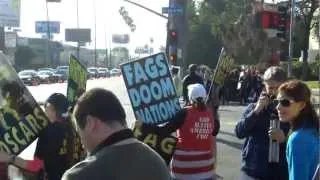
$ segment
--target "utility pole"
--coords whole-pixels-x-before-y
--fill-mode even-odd
[[[0,26],[0,52],[1,50],[4,54],[5,52],[5,30],[3,26]]]
[[[46,64],[49,66],[54,64],[52,62],[51,59],[50,44],[51,37],[50,28],[49,10],[48,7],[48,1],[46,1],[46,11],[47,27],[47,54],[46,58],[47,56],[47,60]]]
[[[76,4],[77,18],[77,28],[79,29],[80,28],[79,17],[79,0],[76,0]],[[77,57],[80,62],[80,43],[78,40],[77,45]]]
[[[94,6],[94,32],[95,30],[94,41],[95,41],[94,44],[94,66],[97,67],[97,29],[96,14],[96,2],[97,1],[93,0]]]
[[[289,40],[289,47],[288,64],[288,77],[291,77],[292,75],[292,64],[293,48],[293,38],[294,24],[295,12],[294,14],[295,8],[295,0],[291,0],[291,4],[290,19],[290,23]]]

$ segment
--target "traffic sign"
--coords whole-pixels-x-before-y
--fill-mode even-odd
[[[179,7],[163,7],[162,9],[162,13],[165,14],[176,14],[174,15],[178,14],[182,14],[183,12],[183,8]]]
[[[55,33],[59,34],[60,32],[60,22],[58,21],[36,21],[35,26],[36,33],[47,33],[48,31],[48,24],[49,22],[50,33]]]

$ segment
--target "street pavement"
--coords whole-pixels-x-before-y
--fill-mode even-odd
[[[237,180],[239,176],[240,163],[241,159],[241,150],[242,140],[239,140],[234,134],[234,129],[236,122],[239,118],[244,108],[243,106],[238,106],[236,103],[235,105],[221,106],[219,111],[221,122],[221,127],[220,132],[217,137],[218,154],[218,158],[217,173],[222,176],[223,176],[225,180]],[[125,109],[127,116],[127,121],[129,126],[132,127],[132,125],[135,120],[125,85],[122,77],[110,77],[112,78],[102,79],[88,80],[87,89],[90,89],[98,87],[107,89],[112,91],[119,99]],[[38,103],[39,102],[43,103],[52,93],[58,92],[61,93],[66,94],[67,84],[65,83],[61,83],[57,84],[46,84],[37,86],[33,86],[27,87]],[[19,155],[26,159],[32,159],[34,151],[36,146],[36,142],[35,142]]]

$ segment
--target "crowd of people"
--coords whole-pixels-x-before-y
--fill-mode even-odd
[[[212,80],[210,71],[203,70],[193,63],[189,68],[189,73],[181,80],[178,75],[177,69],[172,69],[173,81],[176,87],[177,94],[182,96],[185,102],[182,109],[165,124],[160,127],[162,131],[170,134],[176,132],[177,142],[169,167],[159,155],[149,147],[135,138],[132,130],[128,128],[125,111],[118,98],[110,91],[99,88],[89,90],[79,97],[74,108],[70,108],[67,98],[61,94],[52,94],[45,103],[45,111],[51,123],[40,135],[33,160],[25,160],[14,155],[0,151],[0,166],[13,165],[23,170],[37,175],[37,179],[58,180],[112,179],[117,180],[139,179],[166,180],[172,179],[181,180],[210,180],[218,178],[215,171],[217,166],[217,150],[216,137],[220,130],[219,105],[219,99],[221,92],[218,85]],[[270,67],[264,72],[263,76],[259,73],[245,73],[239,79],[242,88],[247,86],[248,78],[257,77],[261,78],[261,85],[250,85],[250,89],[256,93],[256,101],[250,102],[235,126],[235,133],[238,138],[245,139],[242,150],[242,160],[239,180],[311,180],[316,177],[317,169],[319,170],[319,118],[310,101],[311,93],[309,88],[303,82],[296,80],[288,80],[284,71],[279,67]],[[270,142],[277,144],[279,148],[277,161],[270,161]],[[250,93],[247,89],[244,96],[246,104]],[[274,127],[269,123],[274,119],[279,125]],[[1,179],[8,179],[3,172]],[[156,126],[141,123],[145,126]]]
[[[239,101],[241,105],[242,104],[246,104],[246,105],[252,102],[256,102],[262,90],[264,85],[262,81],[263,80],[261,71],[256,69],[252,67],[242,67],[241,70],[237,69],[235,69],[231,71],[226,73],[223,84],[221,85],[223,90],[221,91],[220,98],[223,99],[223,103],[229,102],[232,101]]]

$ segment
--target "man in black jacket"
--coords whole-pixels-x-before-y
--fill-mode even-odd
[[[188,92],[188,88],[187,90],[188,85],[199,83],[200,84],[204,84],[203,81],[203,80],[200,76],[195,73],[200,70],[198,68],[198,66],[196,64],[193,64],[189,65],[189,74],[184,77],[183,82],[183,89],[182,91],[184,100],[186,105],[190,104],[189,103]]]

